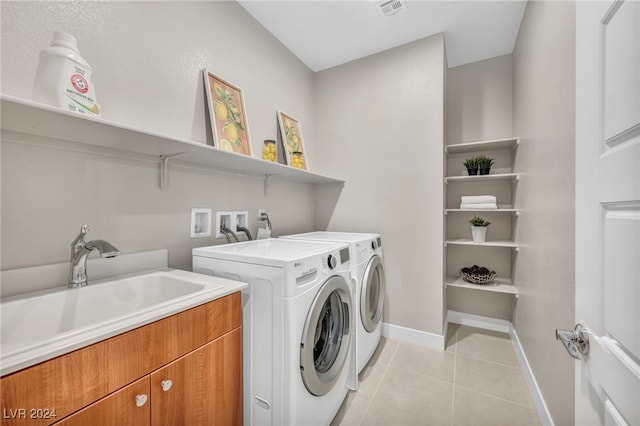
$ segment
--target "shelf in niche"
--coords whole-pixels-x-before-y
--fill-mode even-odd
[[[486,209],[462,209],[458,208],[444,209],[445,215],[452,212],[456,213],[457,212],[468,212],[499,213],[511,213],[512,215],[519,216],[520,212],[520,209],[510,208]]]
[[[517,242],[505,240],[489,241],[482,243],[473,242],[471,239],[453,239],[445,241],[445,247],[448,245],[463,245],[467,246],[488,247],[497,247],[514,248],[517,250],[519,246]]]
[[[514,182],[518,181],[520,177],[520,173],[503,173],[501,174],[478,175],[476,176],[451,176],[445,177],[445,183],[449,183],[453,184],[460,183],[471,183],[482,182],[484,183],[494,181]]]
[[[463,280],[462,277],[456,276],[446,276],[444,286],[448,288],[448,286],[467,289],[509,294],[513,295],[518,299],[518,292],[512,281],[507,278],[496,278],[495,282],[494,284],[480,285],[469,283]]]
[[[502,150],[509,149],[513,150],[517,148],[519,144],[519,138],[509,138],[505,139],[501,139],[483,141],[455,144],[445,146],[445,152],[448,156],[458,154],[469,153],[481,151],[498,150]]]
[[[302,183],[314,184],[335,183],[344,184],[344,180],[338,179],[245,155],[222,150],[203,143],[160,134],[99,118],[81,115],[54,107],[7,95],[0,95],[1,102],[3,138],[11,136],[8,132],[37,136],[47,146],[87,151],[96,153],[138,158],[143,157],[157,161],[165,168],[169,160],[189,165],[238,175],[265,178],[265,191],[270,178]]]

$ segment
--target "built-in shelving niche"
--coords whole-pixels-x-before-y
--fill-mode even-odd
[[[514,206],[517,185],[522,175],[514,171],[515,154],[520,142],[518,138],[503,139],[464,143],[444,146],[447,173],[444,178],[446,196],[444,210],[446,227],[444,244],[445,250],[445,277],[444,286],[473,291],[504,294],[518,298],[518,290],[512,279],[514,261],[520,246],[514,238],[517,217],[523,212]],[[493,267],[498,273],[498,277],[493,284],[485,285],[472,284],[463,280],[459,273],[459,268],[476,263]],[[496,162],[489,175],[468,176],[462,163],[467,158],[481,154],[491,156]],[[499,209],[461,209],[459,204],[461,195],[485,195],[488,194],[497,195]],[[482,216],[492,221],[485,243],[475,243],[471,240],[468,220],[475,215]]]

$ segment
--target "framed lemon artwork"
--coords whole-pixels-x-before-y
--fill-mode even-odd
[[[288,114],[278,110],[277,115],[282,141],[285,149],[284,150],[287,162],[290,166],[305,170],[309,170],[309,166],[303,141],[303,138],[300,121]]]
[[[250,141],[248,125],[242,90],[238,87],[214,74],[206,69],[203,70],[205,87],[210,119],[215,147],[224,150],[247,155],[252,155],[252,149]]]

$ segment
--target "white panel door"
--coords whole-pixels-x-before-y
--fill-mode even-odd
[[[589,353],[576,363],[576,425],[618,424],[640,425],[640,29],[640,1],[576,2],[576,321],[587,327],[590,344]]]

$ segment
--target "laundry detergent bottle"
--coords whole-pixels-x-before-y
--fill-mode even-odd
[[[75,37],[67,33],[55,31],[50,46],[41,51],[34,84],[33,97],[35,101],[59,107],[66,110],[94,116],[100,116],[100,108],[97,102],[95,92],[91,66],[80,55]]]

